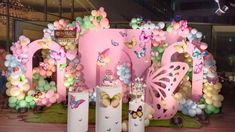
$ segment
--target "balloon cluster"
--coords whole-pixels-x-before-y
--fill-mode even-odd
[[[33,85],[36,85],[36,90],[41,91],[39,92],[44,92],[50,90],[50,89],[55,90],[56,90],[56,83],[53,81],[51,81],[49,82],[42,77],[38,77],[40,78],[34,78],[34,83],[37,83]]]
[[[148,30],[160,30],[164,28],[165,27],[165,23],[164,22],[160,22],[157,24],[155,24],[150,21],[145,21],[141,18],[132,18],[130,23],[129,24],[133,29]]]
[[[195,102],[194,102],[190,99],[185,100],[184,98],[180,100],[179,105],[179,111],[182,111],[183,114],[188,115],[192,117],[197,116],[195,115],[200,115],[202,112],[203,107],[202,107]]]
[[[82,66],[83,65],[79,64],[79,60],[77,59],[73,60],[75,61],[70,61],[68,65],[65,69],[65,79],[64,86],[68,88],[70,92],[71,91],[80,91],[77,89],[81,88],[81,85],[82,87],[84,82],[81,71],[82,70]]]
[[[93,16],[93,20],[92,21],[95,27],[99,29],[109,28],[110,27],[109,22],[109,20],[105,17],[107,17],[107,13],[105,12],[103,7],[100,7],[99,10],[92,10],[91,15]]]
[[[194,29],[190,29],[192,30],[188,33],[187,38],[191,43],[193,39],[194,41],[195,39],[197,40],[201,40],[202,38],[202,33],[197,30],[198,29],[192,28]]]
[[[62,102],[64,98],[65,97],[63,97],[59,94],[54,91],[56,90],[51,89],[46,92],[38,92],[34,94],[36,102],[37,105],[42,106],[50,107],[52,104],[57,102],[58,103]]]
[[[170,24],[167,28],[167,32],[173,32],[171,31],[177,32],[178,35],[184,37],[185,38],[188,34],[190,31],[190,27],[188,27],[188,24],[186,20],[182,20],[178,22],[172,22],[171,25]]]
[[[28,61],[28,46],[27,46],[30,42],[29,38],[28,38],[24,36],[20,36],[18,41],[14,43],[13,44],[10,49],[11,49],[12,52],[15,57],[16,55],[17,60],[18,60],[24,64]]]
[[[159,66],[162,58],[162,56],[163,54],[168,45],[166,44],[163,45],[160,45],[156,47],[154,47],[150,50],[152,50],[151,53],[151,58],[154,62],[158,62]]]
[[[166,38],[166,33],[162,30],[154,30],[153,33],[153,46],[158,46],[164,44],[165,44]]]
[[[52,76],[53,72],[57,71],[56,70],[56,63],[54,59],[50,58],[51,59],[44,59],[43,62],[40,62],[39,67],[35,67],[33,70],[33,74],[38,73],[39,73],[39,75],[45,78],[48,77]]]
[[[189,76],[185,75],[183,79],[181,84],[179,85],[177,89],[179,89],[179,90],[174,96],[178,101],[184,98],[184,99],[188,99],[191,98],[192,89],[191,89],[192,87],[191,83],[189,79],[190,79]]]
[[[123,82],[125,84],[129,84],[131,80],[129,79],[131,79],[131,75],[130,64],[128,63],[123,63],[125,64],[118,65],[116,69],[117,69],[117,75],[119,76],[119,80]]]
[[[224,98],[223,96],[219,94],[220,90],[221,92],[222,84],[218,82],[215,84],[210,83],[206,82],[203,85],[203,93],[204,93],[203,97],[205,101],[206,105],[207,103],[208,108],[206,107],[205,111],[207,112],[205,113],[212,114],[210,113],[215,113],[219,112],[219,108],[222,106],[222,102]],[[209,108],[212,108],[213,105],[214,111],[216,108],[216,112],[210,110],[213,110]]]
[[[26,96],[25,97],[25,98],[20,100],[15,96],[13,96],[9,97],[8,101],[9,103],[9,107],[12,108],[17,108],[15,109],[24,108],[34,108],[36,104],[34,99],[36,99],[32,96],[28,95]]]

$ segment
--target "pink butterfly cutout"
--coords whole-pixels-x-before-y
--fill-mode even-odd
[[[203,67],[203,63],[201,62],[202,63],[198,64],[195,65],[194,74],[198,74],[202,71]]]
[[[65,52],[63,47],[62,46],[58,52],[56,51],[50,51],[50,56],[55,59],[58,60],[59,60],[63,57],[65,57]]]
[[[69,105],[70,103],[71,108],[74,109],[78,108],[83,102],[84,102],[86,101],[82,99],[78,100],[75,100],[75,96],[71,95]]]
[[[173,62],[168,65],[163,66],[157,70],[152,66],[149,70],[147,75],[146,80],[147,87],[145,92],[146,94],[146,102],[152,106],[154,108],[155,112],[152,116],[156,119],[168,119],[174,116],[176,113],[178,109],[178,103],[176,99],[172,96],[174,91],[176,90],[176,88],[185,75],[189,68],[187,64],[182,62]]]
[[[145,43],[151,40],[152,38],[152,34],[150,35],[146,35],[146,33],[143,29],[141,33],[140,32],[139,40],[145,42]]]

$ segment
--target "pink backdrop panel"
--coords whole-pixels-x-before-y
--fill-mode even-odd
[[[192,99],[196,101],[200,99],[202,95],[203,79],[203,68],[204,60],[203,58],[199,58],[193,55],[194,51],[196,47],[191,43],[187,42],[187,47],[186,52],[190,54],[193,60],[192,84]],[[176,42],[178,43],[174,43],[167,48],[166,48],[164,53],[162,57],[161,65],[163,66],[168,65],[171,63],[171,56],[175,53],[177,52],[174,46],[177,45],[179,45],[183,42]],[[193,72],[195,71],[200,71],[198,72]]]
[[[26,64],[26,76],[28,79],[31,87],[32,89],[32,63],[33,57],[35,53],[36,52],[41,49],[42,49],[42,45],[40,44],[44,43],[47,45],[49,49],[55,51],[59,51],[61,47],[60,46],[60,45],[53,41],[47,42],[44,40],[37,40],[32,42],[28,45],[30,53],[29,51],[28,56],[29,60]],[[58,61],[56,62],[57,68],[57,81],[56,79],[57,85],[57,91],[60,95],[65,97],[66,95],[66,89],[64,85],[64,76],[65,72],[64,69],[60,69],[60,64],[66,64],[66,57],[62,58]]]
[[[131,64],[132,71],[132,76],[141,76],[150,65],[151,63],[150,59],[151,43],[147,38],[152,33],[149,31],[145,31],[143,36],[142,30],[124,29],[105,29],[103,30],[93,30],[88,32],[82,36],[79,41],[79,51],[81,54],[81,63],[84,67],[83,71],[86,84],[89,88],[93,89],[96,85],[100,84],[103,79],[106,70],[111,70],[115,75],[116,71],[116,66],[119,64],[126,63],[126,62]],[[106,65],[101,67],[96,64],[99,53],[102,53],[111,60]],[[128,48],[125,43],[132,41],[130,40],[136,41],[136,45],[131,46],[131,48]],[[141,53],[142,49],[146,48],[144,55],[138,58],[135,52]]]

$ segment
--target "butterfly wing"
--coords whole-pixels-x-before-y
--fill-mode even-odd
[[[142,51],[134,51],[135,55],[136,53],[137,58],[139,58],[139,59],[145,56],[146,52],[146,47],[144,47],[140,50]]]
[[[115,95],[111,98],[111,105],[113,108],[117,108],[120,104],[121,103],[122,95],[123,94],[119,93]]]
[[[166,65],[157,70],[153,69],[155,68],[150,68],[148,74],[146,78],[147,87],[146,98],[147,103],[151,104],[155,111],[154,116],[155,119],[168,119],[174,116],[177,111],[177,104],[178,104],[172,95],[178,85],[185,75],[189,68],[187,64],[182,62],[173,62],[169,64],[171,65]]]
[[[100,99],[101,101],[100,102],[103,107],[107,107],[111,104],[111,100],[110,97],[106,92],[102,91],[100,94]]]

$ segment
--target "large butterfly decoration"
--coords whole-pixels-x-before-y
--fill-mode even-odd
[[[140,119],[143,115],[143,110],[142,106],[139,106],[137,110],[138,111],[129,110],[129,112],[131,115],[133,119],[135,119],[139,117]]]
[[[112,97],[109,96],[106,92],[102,91],[100,94],[100,99],[101,101],[100,102],[103,107],[113,106],[111,107],[116,108],[120,105],[122,97],[122,94],[120,93],[117,94]]]
[[[178,53],[182,53],[186,52],[187,48],[187,45],[185,41],[183,40],[181,44],[178,44],[174,46],[174,47]]]
[[[146,54],[146,47],[145,46],[139,51],[134,51],[135,55],[136,53],[137,58],[139,58],[139,59],[145,56]]]
[[[129,41],[123,43],[127,46],[126,47],[130,49],[134,47],[137,43],[136,39],[134,37]]]
[[[200,64],[196,64],[194,70],[194,74],[199,74],[203,69],[203,63],[201,62]]]
[[[45,41],[38,41],[37,44],[39,45],[44,49],[48,49],[49,47],[49,42]]]
[[[110,59],[107,54],[107,52],[110,50],[108,49],[104,50],[104,51],[100,53],[99,51],[98,54],[96,65],[97,64],[99,66],[103,66],[107,65],[110,61]]]
[[[152,105],[151,106],[154,108],[155,112],[153,115],[155,119],[168,119],[172,117],[176,114],[177,110],[178,104],[177,100],[172,96],[176,88],[185,75],[189,68],[187,64],[182,62],[173,62],[168,65],[165,65],[160,68],[156,70],[155,66],[150,67],[148,73],[146,77],[146,81],[147,87],[145,92],[146,94],[145,98],[147,103]]]
[[[79,107],[81,104],[85,102],[85,100],[81,99],[76,100],[75,98],[76,97],[72,95],[71,94],[69,103],[71,108],[71,109],[75,109]]]
[[[139,36],[139,40],[145,43],[146,43],[152,39],[152,33],[151,35],[147,35],[145,31],[143,30],[142,30]]]
[[[197,48],[195,46],[192,56],[197,58],[198,59],[202,59],[203,57],[208,55],[209,53],[206,51],[201,51]]]

